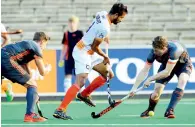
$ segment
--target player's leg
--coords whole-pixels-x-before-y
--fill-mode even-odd
[[[159,80],[156,81],[154,91],[150,96],[149,99],[149,105],[147,109],[142,113],[141,113],[140,117],[146,118],[149,117],[149,111],[154,111],[156,106],[163,91],[165,86],[171,79],[174,75],[174,71],[170,74],[171,75],[166,78]],[[158,72],[159,72],[165,69],[166,66],[162,64],[159,69]]]
[[[73,56],[75,61],[75,67],[76,79],[75,84],[74,84],[70,87],[65,95],[63,100],[60,105],[55,111],[53,115],[56,118],[64,119],[65,120],[72,119],[71,117],[66,115],[66,111],[68,106],[73,99],[74,99],[77,93],[83,85],[84,85],[87,78],[89,71],[90,73],[91,67],[91,60],[89,55],[83,50],[81,50],[75,47],[73,52]]]
[[[80,89],[85,83],[88,74],[86,73],[83,73],[76,75],[76,80],[75,84],[74,84],[68,89],[66,94],[65,95],[63,100],[60,105],[55,111],[53,115],[56,118],[58,118],[66,120],[72,119],[71,117],[66,115],[66,111],[68,106],[72,100],[73,100]]]
[[[4,69],[4,71],[2,73],[5,77],[13,82],[16,82],[24,86],[27,90],[26,96],[27,104],[26,113],[24,118],[24,122],[42,122],[47,120],[43,118],[36,114],[35,113],[35,105],[38,99],[37,86],[36,82],[30,78],[30,76],[18,63],[11,59],[5,63],[2,64],[2,66]],[[6,61],[6,59],[3,60]]]
[[[92,62],[93,70],[99,73],[100,75],[95,78],[94,79],[81,93],[80,95],[84,97],[87,97],[94,91],[98,88],[105,84],[107,75],[107,67],[103,62],[103,58],[100,56],[96,54],[95,53],[92,57]],[[114,75],[111,69],[110,68],[109,73],[110,79],[114,77]]]
[[[155,109],[155,108],[157,104],[164,89],[165,85],[161,83],[155,83],[155,85],[154,92],[150,95],[149,100],[149,105],[147,109],[139,116],[144,117],[149,117],[149,111],[153,111],[154,113]]]
[[[64,80],[64,92],[66,93],[69,88],[71,87],[72,83],[72,75],[70,74],[66,74]]]
[[[71,87],[72,83],[72,68],[73,70],[72,66],[73,62],[70,61],[72,60],[65,60],[64,72],[65,72],[64,84],[64,88],[65,94],[70,87]]]
[[[26,96],[27,104],[26,113],[24,118],[24,122],[42,122],[46,121],[46,119],[42,117],[35,113],[35,107],[36,103],[39,99],[38,93],[37,90],[37,85],[36,81],[32,80],[34,79],[29,79],[25,84],[24,86],[28,89],[27,90]],[[22,83],[22,82],[24,83],[25,81],[20,82]]]
[[[184,94],[184,90],[187,83],[189,79],[192,69],[190,64],[188,64],[190,65],[187,64],[183,65],[183,67],[181,66],[176,67],[178,68],[176,72],[176,74],[178,77],[178,84],[175,90],[173,91],[171,99],[169,104],[164,115],[165,117],[170,118],[175,118],[174,111],[175,108],[178,102],[180,101]]]
[[[94,70],[98,72],[99,74],[100,72],[100,76],[96,77],[91,83],[91,84],[86,87],[86,89],[84,89],[81,93],[82,96],[85,97],[89,96],[93,91],[105,84],[106,80],[107,71],[106,69],[106,65],[105,65],[102,63],[99,64],[94,66],[93,69]],[[112,72],[113,71],[109,71],[110,75],[110,79],[114,76]]]

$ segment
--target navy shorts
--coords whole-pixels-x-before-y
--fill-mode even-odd
[[[180,63],[178,62],[175,66],[170,75],[171,76],[169,76],[166,78],[159,80],[156,81],[156,83],[160,83],[166,85],[172,78],[176,73],[177,78],[178,77],[179,77],[181,73],[188,73],[186,74],[190,75],[192,71],[192,64],[190,61],[186,63]],[[165,69],[166,65],[162,64],[159,69],[158,72],[163,71]]]
[[[1,76],[2,76],[10,80],[15,83],[15,82],[21,84],[21,85],[25,85],[27,82],[28,81],[30,80],[30,75],[23,69],[21,65],[20,65],[15,61],[10,58],[8,53],[4,52],[2,52],[1,55]]]
[[[64,61],[65,63],[65,65],[64,69],[65,75],[70,75],[68,74],[73,75],[71,74],[75,75],[75,65],[73,57],[72,60],[70,57],[70,59]]]

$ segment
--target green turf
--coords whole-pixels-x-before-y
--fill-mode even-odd
[[[70,105],[68,109],[68,114],[72,116],[75,120],[68,120],[70,121],[56,119],[52,117],[52,115],[55,109],[59,104],[59,102],[41,102],[41,107],[44,113],[49,119],[47,122],[41,123],[32,123],[38,125],[30,125],[35,127],[39,125],[40,126],[56,126],[54,127],[61,126],[83,126],[87,127],[96,126],[103,126],[101,127],[110,126],[119,126],[117,127],[124,126],[150,126],[154,127],[159,126],[176,126],[176,124],[183,124],[182,126],[190,125],[195,126],[195,99],[183,99],[177,106],[175,111],[176,117],[175,119],[165,119],[163,116],[166,108],[168,104],[169,100],[161,100],[156,109],[155,116],[151,118],[146,119],[139,117],[140,113],[146,109],[148,105],[148,100],[132,100],[122,104],[114,109],[104,116],[98,119],[92,119],[90,115],[92,111],[98,112],[107,107],[108,106],[107,101],[99,102],[95,108],[90,107],[80,102],[75,102]],[[25,110],[25,102],[12,102],[8,103],[4,101],[1,105],[2,107],[1,111],[2,111],[1,115],[2,121],[2,126],[8,126],[12,127],[16,125],[10,125],[12,124],[18,124],[23,127],[28,126],[23,121]]]

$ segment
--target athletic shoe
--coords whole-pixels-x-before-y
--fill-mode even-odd
[[[47,119],[44,118],[35,113],[30,113],[32,114],[25,114],[24,121],[25,122],[43,122],[47,120]]]
[[[14,93],[12,91],[12,86],[9,82],[7,85],[8,90],[6,91],[5,92],[6,96],[6,100],[10,102],[12,101],[14,97]]]
[[[84,102],[88,105],[92,107],[95,107],[96,106],[94,102],[93,104],[93,100],[92,102],[90,95],[89,97],[84,97],[80,95],[82,94],[78,93],[77,96],[78,99]]]
[[[53,117],[60,119],[67,120],[73,120],[73,118],[71,117],[66,115],[66,112],[65,112],[61,110],[56,109],[53,115]]]
[[[140,117],[144,118],[148,118],[149,116],[149,110],[148,109],[146,110],[142,113],[141,113]]]
[[[175,118],[174,111],[172,108],[170,109],[169,109],[165,112],[164,117],[169,118]]]

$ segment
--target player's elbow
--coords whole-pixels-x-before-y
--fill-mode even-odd
[[[98,50],[97,49],[97,47],[93,45],[92,44],[91,49],[94,51]]]

